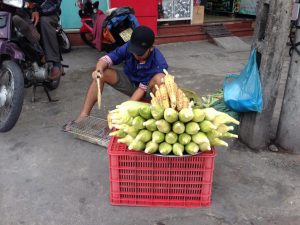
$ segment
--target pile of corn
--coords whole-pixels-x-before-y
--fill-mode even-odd
[[[174,80],[174,77],[169,74],[165,69],[164,71],[166,75],[162,80],[162,84],[158,87],[157,85],[155,86],[156,90],[155,95],[152,93],[150,93],[152,99],[151,102],[152,105],[156,105],[156,104],[161,106],[165,109],[170,108],[175,109],[179,111],[184,108],[188,108],[190,102],[188,98],[184,93],[177,85]]]
[[[117,128],[109,135],[119,137],[118,142],[126,144],[130,150],[143,151],[148,154],[159,153],[163,155],[173,154],[179,156],[186,154],[194,155],[201,151],[210,151],[212,146],[223,146],[227,147],[229,145],[222,139],[233,138],[237,138],[237,135],[230,133],[234,128],[225,124],[232,123],[239,125],[239,122],[225,113],[216,110],[212,108],[201,109],[192,107],[193,105],[177,86],[172,75],[166,74],[163,84],[156,88],[155,95],[151,94],[152,97],[151,104],[133,101],[127,101],[118,106],[108,114],[108,123],[110,128]]]

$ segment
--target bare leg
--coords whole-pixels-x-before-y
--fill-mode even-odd
[[[97,84],[96,80],[93,80],[92,83],[91,83],[86,95],[83,106],[79,115],[76,119],[75,122],[78,122],[83,118],[90,115],[90,113],[93,107],[97,101]],[[116,71],[112,69],[106,69],[104,72],[103,76],[100,81],[100,85],[101,93],[103,92],[103,88],[105,83],[113,85],[114,84],[118,81]]]

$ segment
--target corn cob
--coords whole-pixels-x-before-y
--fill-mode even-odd
[[[175,97],[178,89],[178,88],[177,84],[174,82],[174,87]]]
[[[183,93],[181,89],[179,88],[177,88],[176,97],[176,107],[177,111],[181,111],[182,108],[183,110]]]
[[[167,90],[165,84],[161,84],[159,88],[159,91],[161,95],[162,104],[163,108],[169,108],[170,106],[169,102],[169,98]]]
[[[159,105],[162,106],[162,100],[159,88],[156,84],[155,86],[156,90],[155,92],[155,96]]]
[[[171,106],[174,110],[176,107],[176,96],[177,86],[174,80],[174,78],[175,77],[171,76],[165,69],[163,70],[165,74],[166,74],[164,78],[164,82],[166,86],[168,94],[170,99]]]
[[[184,98],[183,96],[183,108],[189,108],[189,101],[190,103],[189,99],[184,95],[186,94],[183,94]]]
[[[150,95],[151,97],[151,104],[154,105],[159,104],[158,101],[158,100],[151,91]]]
[[[165,78],[165,84],[169,95],[170,101],[171,104],[170,104],[173,109],[177,108],[176,107],[176,86],[177,86],[174,81],[174,77],[170,76],[171,75],[166,75]]]

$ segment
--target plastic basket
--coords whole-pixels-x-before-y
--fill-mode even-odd
[[[215,149],[209,152],[201,153],[195,156],[175,157],[166,157],[154,155],[150,155],[143,152],[130,151],[125,144],[117,143],[117,138],[111,137],[108,147],[110,179],[110,204],[115,205],[140,206],[165,207],[185,207],[183,208],[195,207],[210,206],[211,202],[211,196],[214,165]]]

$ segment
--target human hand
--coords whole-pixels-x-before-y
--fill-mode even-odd
[[[93,70],[92,77],[95,81],[98,77],[101,78],[102,78],[103,74],[103,73],[102,69],[96,69],[94,72]]]
[[[32,12],[32,14],[31,19],[34,24],[35,27],[38,23],[39,21],[39,12]]]

